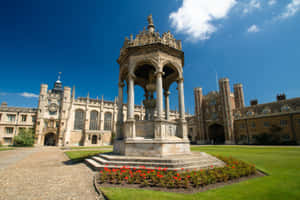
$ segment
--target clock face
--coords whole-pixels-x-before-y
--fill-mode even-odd
[[[49,111],[52,112],[56,112],[58,108],[57,104],[53,103],[52,102],[49,106]]]

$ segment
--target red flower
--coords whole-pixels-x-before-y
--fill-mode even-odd
[[[177,180],[177,177],[176,176],[172,177],[176,180]]]
[[[215,166],[212,165],[209,167],[213,168]]]
[[[133,170],[136,170],[136,167],[134,167]]]
[[[103,173],[103,171],[100,171],[100,173]]]
[[[181,170],[184,170],[184,168],[181,168]]]
[[[232,169],[236,168],[234,167],[236,166],[232,166]]]
[[[128,177],[126,175],[125,179],[128,180]]]
[[[176,174],[179,178],[180,174],[179,173]]]

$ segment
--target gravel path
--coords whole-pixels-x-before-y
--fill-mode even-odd
[[[5,156],[1,151],[0,160],[5,160],[7,157],[10,161],[5,166],[0,168],[0,200],[93,200],[97,199],[97,195],[94,189],[92,181],[93,179],[93,172],[84,164],[66,165],[64,162],[68,159],[60,149],[55,147],[45,147],[39,148],[24,149],[22,154],[17,150],[12,152],[6,151],[8,155]],[[14,160],[14,156],[20,158]],[[1,166],[5,162],[0,162]]]

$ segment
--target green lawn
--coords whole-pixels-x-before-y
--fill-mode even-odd
[[[255,164],[257,168],[268,173],[270,176],[261,177],[215,189],[200,193],[192,194],[185,194],[161,192],[138,189],[102,188],[101,189],[110,200],[140,200],[138,199],[149,200],[155,199],[164,200],[183,200],[185,199],[190,200],[194,199],[207,200],[275,200],[300,200],[300,148],[294,147],[266,147],[244,146],[195,146],[191,148],[194,151],[203,151],[208,153],[234,157]]]
[[[110,152],[110,150],[87,150],[89,151],[85,150],[81,151],[80,150],[78,151],[66,151],[65,154],[71,159],[69,160],[75,161],[77,162],[82,161],[86,158],[87,158],[91,156],[99,154],[99,153]]]
[[[3,151],[15,149],[11,147],[0,147],[0,151]]]
[[[114,147],[110,145],[106,146],[96,146],[86,147],[82,146],[74,147],[70,147],[70,149],[75,149],[75,150],[79,149],[77,150],[84,149],[111,149]]]

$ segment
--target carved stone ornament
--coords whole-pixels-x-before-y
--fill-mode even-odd
[[[58,108],[57,104],[53,103],[52,102],[49,106],[49,111],[52,112],[56,112]]]

